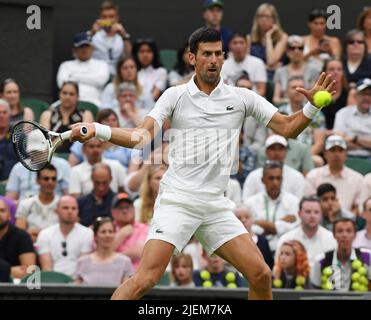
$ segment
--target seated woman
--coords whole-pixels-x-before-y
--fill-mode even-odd
[[[98,217],[93,226],[94,235],[95,235],[96,250],[90,254],[81,256],[78,261],[75,276],[77,284],[97,285],[106,286],[118,286],[132,274],[132,268],[130,258],[114,251],[114,236],[115,232],[113,223],[111,217]]]
[[[371,54],[371,7],[365,7],[359,16],[357,20],[357,29],[363,31],[367,45],[368,51],[368,56],[370,56]]]
[[[162,67],[159,57],[159,53],[157,45],[153,39],[147,38],[149,39],[137,39],[133,46],[132,53],[138,68],[138,75],[139,83],[142,85],[144,94],[150,93],[155,101],[159,98],[162,93],[166,88],[167,84],[167,73],[166,69]]]
[[[309,289],[309,281],[310,267],[306,251],[303,245],[298,240],[294,240],[283,243],[279,250],[273,271],[274,278],[273,283],[273,288],[294,289]]]
[[[195,283],[193,281],[193,263],[191,255],[181,253],[181,254],[172,257],[171,262],[171,286],[176,287],[184,287],[182,288],[188,287],[190,288],[195,287]]]
[[[187,42],[183,47],[178,50],[177,55],[177,61],[175,67],[173,68],[175,69],[170,71],[168,76],[169,84],[170,86],[174,86],[188,82],[191,78],[194,73],[194,67],[190,64],[188,56],[189,50],[189,46]]]
[[[83,111],[78,109],[78,100],[79,92],[77,83],[71,81],[67,81],[62,84],[59,95],[60,103],[52,109],[43,112],[40,119],[40,125],[49,130],[60,133],[70,130],[70,125],[80,122],[93,122],[93,115],[89,110]],[[57,153],[68,153],[72,144],[70,141],[64,141],[56,150]]]
[[[135,91],[138,104],[138,107],[142,109],[146,109],[149,111],[154,107],[155,102],[151,94],[143,92],[143,88],[139,82],[138,77],[138,72],[135,60],[131,57],[125,57],[118,62],[116,74],[112,82],[106,85],[102,94],[102,108],[109,108],[113,109],[118,108],[119,104],[117,97],[119,86],[121,83],[126,82],[131,83],[135,85],[136,91]]]
[[[259,58],[265,62],[269,80],[273,80],[275,70],[282,65],[282,61],[286,48],[288,35],[282,29],[277,11],[273,4],[263,3],[257,9],[254,18],[250,39],[251,47],[250,54]]]
[[[4,99],[9,103],[11,110],[11,114],[10,125],[13,126],[18,122],[23,120],[26,121],[34,121],[34,113],[32,109],[28,107],[22,107],[20,100],[20,91],[19,84],[13,79],[9,78],[4,80],[0,88],[0,97]]]

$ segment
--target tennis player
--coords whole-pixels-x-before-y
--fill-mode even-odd
[[[249,284],[249,299],[271,299],[271,272],[261,254],[242,224],[233,213],[233,205],[224,195],[229,178],[241,128],[246,117],[252,116],[261,123],[288,138],[297,137],[319,111],[312,103],[314,93],[320,90],[326,90],[332,93],[334,82],[329,75],[322,73],[312,90],[296,89],[310,100],[301,111],[289,116],[278,113],[276,108],[262,97],[247,89],[234,87],[225,84],[220,76],[224,58],[220,33],[213,29],[204,27],[197,30],[189,38],[190,49],[189,58],[191,63],[195,68],[195,75],[188,83],[166,90],[146,118],[141,126],[133,129],[121,128],[112,128],[96,123],[80,123],[72,126],[72,139],[83,142],[94,136],[124,147],[141,148],[152,140],[167,118],[171,119],[172,131],[170,135],[169,167],[161,182],[159,194],[155,203],[153,221],[137,272],[114,292],[112,299],[139,299],[160,280],[175,249],[181,251],[194,234],[209,253],[214,253],[226,260],[244,275]],[[82,125],[88,126],[88,133],[85,137],[79,133]]]

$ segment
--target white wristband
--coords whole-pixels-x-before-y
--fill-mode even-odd
[[[109,141],[111,137],[112,132],[110,127],[109,126],[100,124],[101,123],[94,122],[95,128],[95,137],[96,137],[101,140],[105,141]]]
[[[303,110],[303,113],[307,118],[312,120],[316,115],[320,112],[321,108],[318,108],[314,106],[309,102],[304,106]]]

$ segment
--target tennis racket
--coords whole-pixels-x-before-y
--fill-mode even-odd
[[[42,127],[38,124],[30,121],[20,121],[13,127],[12,134],[12,142],[17,157],[24,167],[32,171],[39,171],[46,167],[50,162],[55,151],[62,142],[69,139],[72,132],[71,130],[60,133],[50,131]],[[88,130],[84,125],[80,130],[81,135],[87,135]]]

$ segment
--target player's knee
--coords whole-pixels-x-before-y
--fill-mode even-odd
[[[259,268],[259,271],[255,273],[250,281],[250,285],[252,286],[259,287],[265,287],[269,286],[272,280],[272,274],[270,269],[265,263],[264,266],[261,268]]]

